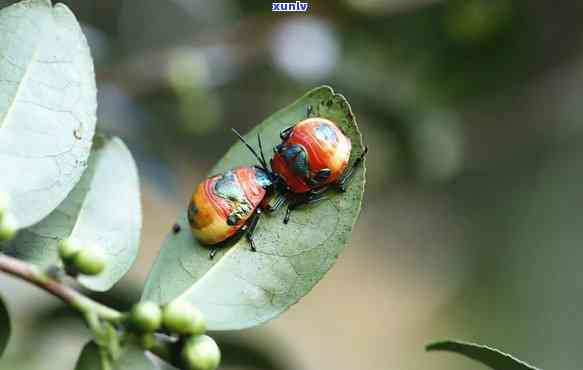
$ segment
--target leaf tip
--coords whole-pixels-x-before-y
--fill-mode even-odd
[[[453,343],[455,343],[451,340],[441,340],[433,342],[432,342],[425,345],[425,351],[429,352],[431,351],[435,351],[442,350],[449,345]]]
[[[76,17],[72,11],[66,4],[62,3],[58,3],[53,6],[51,3],[51,0],[44,0],[47,1],[49,6],[52,7],[53,11],[59,13],[60,13],[66,16],[70,16],[76,19]]]
[[[334,94],[335,93],[333,87],[329,85],[323,84],[325,85],[321,85],[314,88],[309,92],[311,92],[320,91],[318,90],[326,91],[332,94]]]
[[[447,351],[459,354],[471,359],[475,360],[495,370],[541,370],[515,357],[496,348],[484,345],[469,342],[454,340],[443,340],[427,344],[425,347],[425,351]]]

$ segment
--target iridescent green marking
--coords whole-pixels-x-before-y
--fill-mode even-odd
[[[222,175],[215,183],[214,187],[214,191],[216,195],[231,202],[233,206],[233,211],[229,215],[226,221],[228,225],[232,226],[238,223],[240,220],[245,218],[254,209],[247,198],[242,187],[236,178],[235,173],[231,170]]]
[[[255,167],[255,180],[257,184],[265,189],[272,185],[272,182],[269,177],[267,173],[262,169],[258,167]]]

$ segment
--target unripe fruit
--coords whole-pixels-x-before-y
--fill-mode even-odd
[[[1,192],[0,193],[0,222],[2,219],[4,214],[8,211],[8,207],[10,202],[9,196],[7,193]]]
[[[181,356],[183,363],[188,370],[213,370],[217,368],[220,362],[221,356],[219,348],[214,340],[210,337],[205,335],[193,336],[186,339],[181,352]]]
[[[139,339],[139,345],[145,350],[149,350],[153,347],[154,347],[157,341],[155,335],[152,333],[144,333],[146,334],[141,335]]]
[[[94,246],[87,246],[78,251],[75,255],[72,262],[73,267],[81,274],[91,276],[96,275],[102,272],[105,268],[105,258],[102,251],[98,248]]]
[[[189,303],[182,300],[174,300],[163,307],[163,326],[169,331],[181,335],[198,335],[203,334],[206,330],[206,323],[202,312],[197,308]]]
[[[72,262],[74,258],[82,248],[82,244],[78,240],[71,238],[61,240],[58,244],[58,250],[59,256],[63,262],[67,264]]]
[[[16,234],[18,230],[18,225],[16,220],[11,213],[4,213],[0,220],[0,241],[7,241],[13,239]]]
[[[155,331],[161,327],[162,321],[162,313],[160,308],[155,302],[140,302],[133,306],[129,316],[129,325],[131,329],[144,333],[150,333]]]

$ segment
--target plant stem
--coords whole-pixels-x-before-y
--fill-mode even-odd
[[[28,282],[48,292],[79,312],[83,317],[94,333],[97,333],[99,324],[97,320],[101,319],[113,323],[121,323],[125,316],[120,312],[97,302],[57,280],[53,278],[48,274],[35,266],[17,259],[4,255],[0,253],[0,270],[15,277]],[[175,359],[173,345],[160,339],[150,351],[169,363],[176,363]],[[101,352],[106,349],[100,347]],[[102,352],[101,356],[102,360],[104,355]]]
[[[0,270],[20,279],[31,283],[53,295],[81,313],[85,314],[89,312],[93,312],[101,319],[112,322],[118,322],[122,320],[123,314],[118,311],[101,304],[91,299],[59,281],[51,277],[39,268],[35,266],[6,255],[0,254]]]

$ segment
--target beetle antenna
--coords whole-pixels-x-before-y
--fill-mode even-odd
[[[260,157],[255,150],[251,147],[239,132],[233,128],[232,129],[232,130],[238,137],[243,143],[251,152],[256,158],[265,171],[266,169],[267,171],[266,163],[264,159],[265,158]]]
[[[257,135],[258,144],[261,157],[264,166],[267,170],[267,162],[264,155],[263,147],[261,137],[259,133]]]

